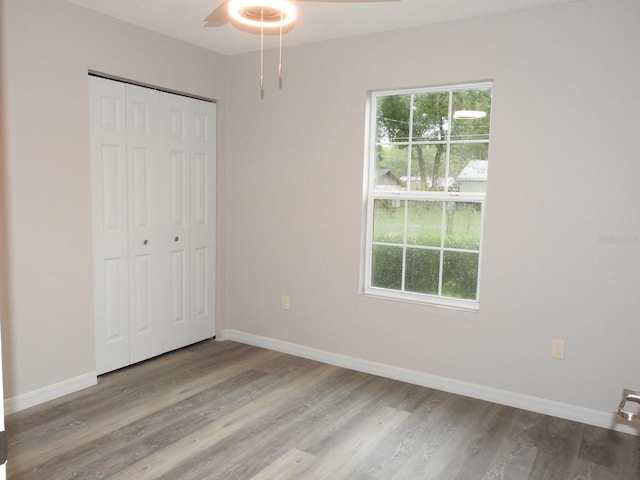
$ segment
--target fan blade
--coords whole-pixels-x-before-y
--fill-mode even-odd
[[[224,0],[221,4],[206,17],[204,21],[205,22],[204,27],[216,27],[224,25],[229,22],[228,5],[229,0]]]

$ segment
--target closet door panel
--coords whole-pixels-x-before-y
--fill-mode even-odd
[[[123,324],[122,319],[127,317],[127,305],[124,304],[122,296],[128,289],[128,270],[126,262],[120,257],[105,259],[102,267],[104,272],[104,280],[103,297],[99,300],[105,304],[104,314],[104,327],[101,333],[100,341],[108,345],[113,344],[120,344],[128,341],[128,325]],[[128,351],[125,357],[124,361],[128,361]]]
[[[152,278],[150,265],[151,261],[149,254],[140,254],[134,256],[133,261],[133,330],[134,336],[147,335],[152,333],[150,284]]]
[[[188,152],[179,150],[175,145],[170,153],[171,161],[171,222],[169,234],[171,238],[170,252],[171,258],[171,287],[170,295],[172,316],[170,320],[167,349],[172,350],[189,344],[189,328],[188,294],[190,286],[189,281],[189,263],[188,244],[190,235],[187,222],[189,213],[188,181],[189,175]]]
[[[117,235],[126,234],[126,223],[127,219],[126,210],[126,163],[123,154],[124,148],[116,144],[108,144],[106,143],[101,145],[96,168],[102,170],[101,192],[103,209],[102,213],[103,226],[103,234],[113,234]]]
[[[171,257],[170,288],[169,293],[171,317],[167,325],[166,349],[170,351],[190,344],[190,330],[189,293],[191,286],[189,273],[190,265],[189,253],[190,235],[189,221],[190,211],[190,201],[189,127],[189,98],[167,94],[161,98],[164,125],[163,150],[168,157],[170,166],[169,208],[170,220],[167,236],[169,241],[168,250]]]
[[[186,229],[187,227],[189,201],[188,194],[188,183],[189,175],[188,152],[174,148],[170,153],[171,173],[171,227],[176,231],[175,229]]]
[[[94,251],[93,270],[94,290],[96,369],[98,374],[117,369],[129,364],[129,279],[127,191],[126,130],[126,102],[124,85],[111,82],[91,76],[89,84],[90,101],[91,171]]]
[[[127,254],[126,163],[123,153],[125,148],[114,144],[102,144],[101,149],[101,166],[97,166],[102,172],[101,189],[96,192],[102,196],[102,217],[103,221],[101,235],[104,242],[100,247],[102,259],[102,264],[99,268],[102,272],[100,281],[104,282],[101,291],[104,295],[99,301],[104,306],[103,315],[104,324],[100,331],[104,335],[99,341],[106,343],[107,349],[113,344],[118,351],[124,345],[128,345],[128,329],[125,321],[128,317],[128,262]],[[128,361],[128,351],[122,360]]]
[[[198,341],[215,336],[215,305],[216,273],[215,269],[216,231],[216,104],[191,100],[191,170],[191,279],[192,284],[191,297],[191,342]]]
[[[159,104],[159,92],[138,86],[126,85],[127,105],[127,133],[129,208],[130,219],[129,226],[130,237],[129,252],[132,259],[130,270],[130,351],[132,364],[165,352],[165,326],[170,315],[167,296],[169,281],[169,257],[166,247],[166,233],[168,226],[168,161],[162,153],[161,143],[162,133],[162,116]]]
[[[187,306],[185,303],[188,271],[188,264],[185,250],[171,252],[171,304],[172,308],[171,327],[179,327],[184,325],[188,325]]]
[[[193,292],[193,314],[195,318],[205,318],[210,312],[210,305],[208,293],[211,274],[209,266],[209,257],[210,253],[208,247],[196,247],[193,252],[193,260],[192,264],[194,285]]]

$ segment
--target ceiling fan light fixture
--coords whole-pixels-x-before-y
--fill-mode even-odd
[[[228,11],[231,18],[235,21],[252,27],[269,28],[273,28],[282,27],[290,24],[296,19],[296,10],[293,4],[286,0],[230,0],[228,6]]]
[[[455,119],[478,119],[486,117],[487,113],[483,111],[475,110],[456,110],[453,117]]]

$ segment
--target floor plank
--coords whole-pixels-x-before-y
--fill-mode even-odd
[[[291,449],[266,468],[250,479],[253,480],[296,480],[302,478],[305,471],[309,468],[315,457],[305,452],[295,449]]]
[[[8,477],[13,480],[68,479],[274,480],[344,480],[438,480],[538,480],[542,479],[599,480],[639,480],[638,457],[640,443],[638,437],[395,381],[238,343],[207,341],[100,377],[98,385],[6,417],[10,446]]]

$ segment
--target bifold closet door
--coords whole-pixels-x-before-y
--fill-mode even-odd
[[[130,354],[129,311],[129,276],[128,195],[126,111],[125,85],[89,76],[91,150],[91,170],[94,273],[94,298],[96,369],[98,374],[114,370],[129,364]]]
[[[215,160],[216,142],[216,104],[190,99],[190,166],[191,170],[190,219],[190,277],[191,281],[190,302],[190,344],[201,340],[215,336],[215,300],[216,257],[215,253],[216,221],[216,164]]]
[[[170,262],[169,241],[170,171],[169,158],[162,147],[164,113],[160,105],[159,91],[132,85],[126,85],[127,130],[127,141],[129,260],[129,305],[130,363],[134,363],[165,352],[165,331],[170,309]]]
[[[134,363],[215,335],[215,113],[215,104],[90,76],[92,152],[92,170],[97,372],[103,373]]]
[[[170,174],[168,222],[170,227],[168,251],[170,255],[171,303],[168,323],[167,350],[178,348],[211,337],[215,336],[215,299],[216,169],[215,155],[216,147],[216,104],[176,95],[162,95],[162,105],[165,116],[163,139],[165,143],[163,149],[167,156]]]

